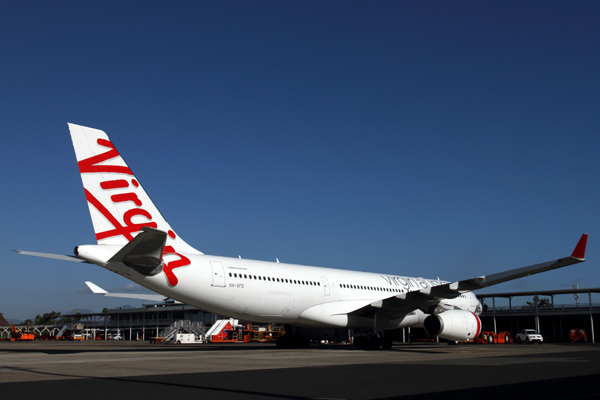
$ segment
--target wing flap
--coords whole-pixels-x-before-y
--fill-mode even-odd
[[[423,302],[423,297],[416,298],[412,296],[408,299],[395,296],[390,297],[378,300],[368,300],[368,303],[347,312],[348,315],[365,316],[370,316],[374,311],[378,311],[378,315],[384,315],[390,318],[390,319],[399,318],[417,309],[430,309],[431,304]],[[419,292],[412,292],[413,294],[418,296]],[[435,306],[438,302],[434,300]],[[430,301],[432,299],[426,299]]]

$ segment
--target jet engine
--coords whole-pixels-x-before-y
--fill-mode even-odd
[[[451,340],[460,341],[477,338],[481,330],[481,322],[478,316],[469,311],[459,310],[451,310],[441,313],[428,316],[424,321],[424,327],[427,333],[444,339]]]

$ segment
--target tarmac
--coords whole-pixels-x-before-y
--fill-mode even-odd
[[[348,346],[313,345],[309,349],[281,350],[270,344],[171,344],[153,345],[146,342],[88,341],[80,342],[36,341],[32,342],[0,342],[0,394],[5,398],[50,399],[155,399],[159,398],[236,399],[438,399],[592,399],[600,399],[600,346],[593,344],[563,344],[523,345],[511,344],[450,346],[436,343],[397,344],[389,351],[360,351]]]

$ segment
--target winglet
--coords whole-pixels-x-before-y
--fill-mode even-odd
[[[571,256],[572,257],[577,259],[584,260],[585,258],[585,251],[587,242],[588,234],[583,234],[580,239]]]

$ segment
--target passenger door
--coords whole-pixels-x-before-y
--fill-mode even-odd
[[[221,262],[217,261],[210,261],[210,263],[212,271],[212,286],[219,287],[225,287],[225,275],[224,268]]]
[[[324,292],[325,296],[329,296],[330,295],[330,291],[329,282],[327,278],[328,277],[321,276],[323,284]]]

